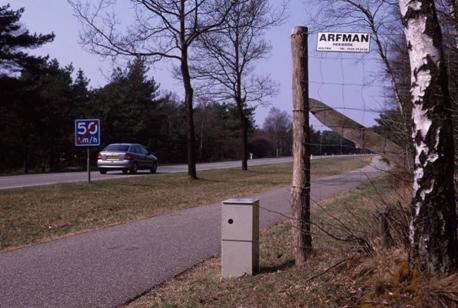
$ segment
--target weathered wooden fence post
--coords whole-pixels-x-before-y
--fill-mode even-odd
[[[293,246],[296,266],[300,268],[304,268],[306,260],[312,249],[312,241],[310,231],[310,159],[309,106],[308,55],[308,29],[305,27],[293,27],[291,38],[293,71],[292,85],[293,97],[293,170],[292,189],[291,193],[292,197],[292,209],[293,213],[292,228]]]

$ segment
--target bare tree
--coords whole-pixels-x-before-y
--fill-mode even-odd
[[[224,27],[216,31],[209,32],[199,37],[199,53],[192,71],[197,79],[201,81],[202,89],[201,93],[216,100],[223,101],[232,100],[237,107],[239,113],[241,132],[241,147],[242,169],[247,171],[248,147],[248,114],[249,108],[262,103],[265,98],[274,95],[277,88],[268,76],[259,77],[253,75],[253,63],[265,58],[270,51],[270,45],[263,37],[266,30],[279,24],[282,20],[284,9],[283,4],[279,11],[275,11],[269,4],[269,0],[249,0],[239,2],[235,5],[225,20]]]
[[[448,78],[442,50],[442,35],[437,16],[434,0],[399,0],[400,7],[409,54],[411,70],[411,89],[413,128],[412,134],[415,150],[414,178],[412,208],[412,219],[410,229],[410,240],[411,244],[410,257],[411,266],[433,273],[447,273],[457,269],[458,259],[457,221],[454,188],[454,159],[453,132],[450,109],[451,105],[448,87]]]
[[[264,122],[263,128],[266,132],[271,140],[273,145],[275,149],[275,154],[277,157],[281,155],[290,155],[292,147],[292,120],[289,114],[274,107],[272,107],[269,112],[269,113]]]
[[[83,4],[77,0],[68,0],[81,23],[83,28],[81,36],[81,43],[92,52],[102,56],[143,56],[152,61],[158,61],[165,58],[178,61],[185,94],[185,103],[187,111],[187,145],[188,175],[192,178],[197,179],[195,151],[195,138],[193,114],[193,99],[194,91],[192,86],[189,65],[189,58],[190,48],[202,34],[215,30],[223,24],[229,12],[237,0],[131,0],[133,7],[134,19],[132,25],[122,29],[121,24],[115,13],[116,0],[98,0],[96,5]]]

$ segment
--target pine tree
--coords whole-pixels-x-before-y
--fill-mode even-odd
[[[9,5],[0,6],[0,123],[0,144],[8,144],[8,148],[0,153],[0,160],[9,164],[0,165],[0,169],[4,169],[9,168],[13,169],[19,167],[24,160],[24,171],[28,172],[28,151],[24,147],[24,140],[21,134],[32,124],[28,121],[21,122],[23,119],[18,116],[19,105],[23,104],[22,98],[34,87],[34,80],[20,78],[19,72],[29,72],[37,75],[47,68],[47,58],[28,55],[24,50],[32,48],[36,48],[54,39],[54,34],[40,35],[35,34],[31,35],[20,22],[24,9],[20,9],[16,11],[10,9]]]
[[[0,75],[17,71],[23,69],[35,69],[44,63],[45,58],[30,55],[24,52],[23,49],[38,47],[54,40],[54,34],[40,35],[35,34],[31,35],[28,30],[24,28],[19,21],[25,9],[22,8],[16,11],[10,9],[10,5],[0,6]]]
[[[102,130],[104,143],[117,142],[138,142],[148,145],[151,141],[150,139],[158,135],[160,128],[160,123],[157,112],[158,106],[161,100],[158,96],[159,86],[152,77],[148,79],[147,72],[148,70],[143,59],[137,57],[134,61],[129,63],[127,69],[123,70],[119,68],[114,71],[111,82],[101,89],[97,91],[95,99],[97,105],[101,108],[100,115],[103,123]]]

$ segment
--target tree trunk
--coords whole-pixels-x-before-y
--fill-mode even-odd
[[[308,90],[308,52],[307,43],[308,29],[304,27],[294,27],[291,38],[293,65],[293,163],[292,196],[292,209],[293,213],[292,226],[293,247],[296,266],[304,269],[306,260],[312,249],[312,241],[310,231],[310,146],[309,137],[310,139],[308,112],[309,111],[308,104],[309,95]]]
[[[242,138],[241,139],[241,152],[242,170],[248,170],[248,162],[247,164],[248,158],[248,120],[246,116],[245,115],[243,108],[243,103],[238,98],[237,102],[237,106],[239,110],[240,121]]]
[[[204,156],[203,150],[204,142],[204,124],[205,114],[201,121],[200,135],[200,139],[199,152],[200,158],[199,156],[200,161],[202,161]]]
[[[414,177],[412,207],[412,217],[410,229],[410,266],[432,273],[447,273],[456,269],[458,257],[456,210],[453,179],[454,171],[454,158],[453,131],[450,111],[451,105],[448,89],[448,79],[442,51],[442,37],[433,0],[399,0],[408,48],[411,68],[411,85],[413,130],[412,135],[415,148]]]
[[[27,174],[28,174],[29,170],[29,150],[26,146],[25,150],[24,161],[24,173]]]
[[[187,154],[188,176],[193,179],[197,179],[195,151],[195,137],[193,109],[193,89],[191,83],[191,79],[188,62],[188,43],[186,39],[186,18],[185,14],[186,8],[186,0],[180,0],[179,13],[180,27],[179,36],[180,40],[181,58],[180,68],[185,92],[185,103],[187,119]]]
[[[458,48],[458,1],[456,0],[447,0],[447,4],[449,8],[450,16],[452,21],[454,40],[455,38],[455,47]]]
[[[187,152],[188,174],[192,179],[197,179],[196,167],[195,150],[195,138],[193,108],[193,88],[192,88],[187,57],[187,49],[183,47],[182,51],[181,70],[182,75],[185,93],[185,101],[187,120]]]
[[[236,76],[236,88],[235,99],[239,113],[240,118],[241,130],[242,137],[241,140],[241,152],[242,170],[248,170],[248,162],[247,164],[248,156],[248,120],[246,116],[244,111],[245,103],[242,97],[242,75],[240,69],[240,38],[239,27],[235,27],[235,38],[234,42],[235,52],[235,66],[237,71]],[[239,20],[240,14],[237,17],[237,23],[239,26]]]

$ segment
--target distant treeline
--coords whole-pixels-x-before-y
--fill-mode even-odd
[[[147,68],[143,59],[139,58],[128,64],[126,69],[115,69],[108,84],[98,89],[89,89],[89,81],[81,70],[75,72],[72,66],[61,67],[56,60],[47,61],[37,71],[24,71],[16,78],[4,76],[0,78],[1,102],[0,142],[2,146],[0,153],[0,167],[1,171],[21,170],[25,172],[36,171],[54,171],[72,168],[83,168],[85,158],[85,150],[74,145],[74,119],[85,118],[99,118],[101,122],[101,137],[103,145],[115,142],[137,142],[143,144],[159,157],[160,163],[171,163],[186,162],[186,142],[185,111],[182,103],[175,95],[159,90],[159,85],[147,73]],[[240,129],[238,123],[238,114],[233,104],[215,103],[197,104],[195,111],[195,121],[198,158],[200,162],[223,160],[240,159]],[[253,119],[254,109],[250,110],[249,132],[250,136],[250,151],[254,157],[265,157],[291,155],[292,134],[290,116],[273,107],[262,128],[256,128]],[[343,154],[356,152],[352,143],[343,140],[333,132],[316,132],[312,130],[312,154]],[[94,158],[102,147],[92,150]]]

